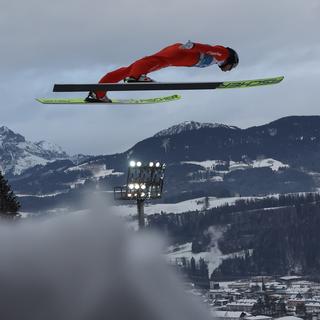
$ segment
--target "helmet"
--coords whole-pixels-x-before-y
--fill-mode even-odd
[[[229,55],[225,62],[221,65],[220,64],[220,68],[222,68],[227,65],[231,65],[231,69],[230,70],[234,68],[238,65],[239,61],[239,58],[237,52],[231,48],[227,47],[227,49],[229,53]]]

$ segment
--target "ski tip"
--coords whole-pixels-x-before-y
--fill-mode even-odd
[[[284,78],[284,76],[280,76],[276,77],[276,80],[277,78],[280,83]]]
[[[266,78],[259,79],[232,81],[226,81],[221,83],[217,88],[218,89],[225,89],[244,88],[255,87],[272,85],[280,83],[284,78],[284,76],[276,76],[278,77]]]
[[[34,99],[38,102],[43,103],[42,98],[36,98]]]

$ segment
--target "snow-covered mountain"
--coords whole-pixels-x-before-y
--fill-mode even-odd
[[[240,129],[234,126],[228,126],[223,124],[213,123],[201,123],[193,121],[186,121],[176,125],[175,125],[159,132],[154,135],[154,137],[170,136],[179,134],[183,132],[197,130],[208,128],[212,129],[213,128],[221,128],[236,129]]]
[[[50,162],[61,159],[68,159],[70,158],[68,154],[62,150],[62,148],[54,144],[45,141],[33,142],[27,140],[21,135],[14,132],[5,126],[1,126],[0,129],[0,169],[3,173],[16,175],[20,174],[27,169],[36,165],[44,165]]]
[[[222,197],[262,195],[273,193],[287,193],[308,191],[317,191],[320,186],[320,116],[299,117],[283,118],[264,125],[245,129],[224,125],[189,122],[185,122],[160,132],[156,135],[142,140],[123,153],[86,157],[75,163],[73,158],[50,162],[43,166],[37,166],[24,171],[20,175],[13,178],[7,176],[15,192],[20,195],[38,195],[63,194],[61,200],[65,205],[67,197],[74,200],[77,194],[81,197],[81,191],[93,187],[112,196],[113,188],[126,184],[126,174],[129,160],[139,160],[145,164],[151,159],[164,161],[167,165],[163,199],[167,204],[205,196]],[[23,156],[29,150],[23,137],[17,135],[10,148],[24,144]],[[34,153],[19,158],[20,162],[39,155]],[[36,160],[49,161],[47,152],[42,152],[42,158]],[[25,199],[24,206],[28,200],[31,208],[35,203],[35,199]],[[41,201],[41,205],[49,206],[49,199]],[[11,157],[6,160],[10,166]],[[54,201],[58,202],[57,196]]]

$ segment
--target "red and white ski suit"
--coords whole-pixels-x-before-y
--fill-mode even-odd
[[[143,74],[147,74],[170,66],[181,67],[206,67],[213,64],[222,64],[228,58],[229,54],[228,49],[223,46],[217,45],[212,46],[206,44],[194,43],[189,40],[186,44],[176,43],[169,46],[152,55],[140,59],[134,62],[130,65],[126,67],[122,67],[105,75],[100,79],[99,83],[115,83],[120,81],[127,77],[132,77],[138,79]],[[99,98],[104,96],[105,92],[101,91],[97,91],[96,93]]]

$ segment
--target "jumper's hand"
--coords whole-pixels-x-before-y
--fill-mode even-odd
[[[194,47],[194,43],[189,40],[187,40],[189,41],[179,47],[182,49],[192,49]]]

